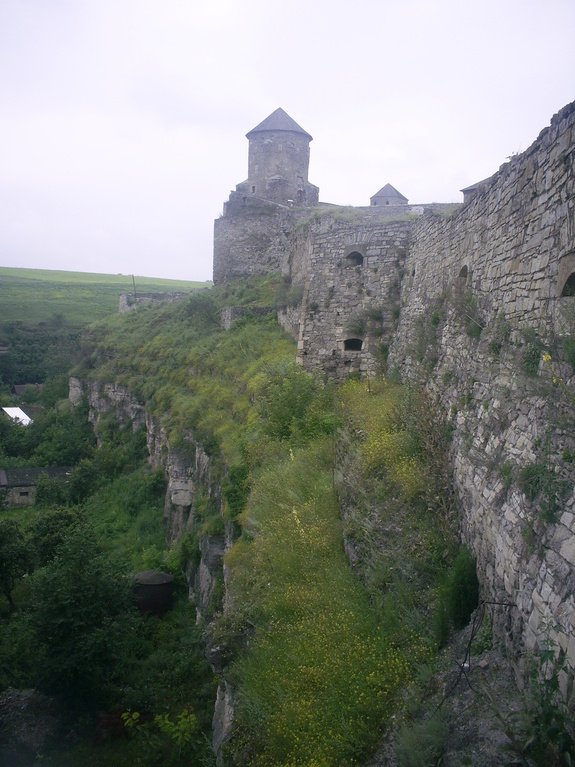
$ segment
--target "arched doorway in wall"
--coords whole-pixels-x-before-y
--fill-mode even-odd
[[[458,275],[455,281],[454,288],[454,295],[456,299],[461,300],[464,294],[466,286],[468,282],[469,274],[468,267],[467,265],[463,265],[460,270]]]
[[[366,244],[354,242],[349,244],[345,247],[343,264],[345,267],[352,268],[360,267],[364,266],[366,259]]]
[[[558,298],[575,297],[575,250],[562,257],[559,263],[557,278],[557,290],[556,295]]]
[[[575,271],[569,275],[564,284],[559,297],[575,297]]]
[[[358,251],[353,251],[346,256],[346,264],[353,267],[362,266],[364,262],[364,256]]]

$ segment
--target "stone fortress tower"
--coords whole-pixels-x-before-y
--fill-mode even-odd
[[[351,373],[374,373],[380,364],[380,346],[389,343],[399,299],[399,276],[402,270],[413,220],[424,214],[423,206],[410,206],[406,197],[388,183],[373,196],[369,206],[351,209],[318,201],[319,189],[307,181],[311,138],[283,109],[278,109],[247,134],[249,145],[248,179],[237,186],[224,206],[223,216],[214,223],[214,283],[220,284],[231,279],[281,272],[287,284],[304,295],[297,317],[289,318],[290,331],[298,338],[298,361],[309,369],[321,368],[327,375],[341,380]]]
[[[248,179],[237,186],[236,191],[243,195],[253,195],[260,198],[282,204],[312,205],[318,202],[319,188],[308,182],[311,135],[304,130],[282,109],[278,108],[262,122],[245,135],[249,139]]]
[[[248,178],[236,186],[224,204],[223,214],[214,224],[214,284],[220,284],[233,278],[267,274],[277,270],[285,271],[290,247],[288,241],[297,222],[309,215],[310,208],[318,204],[319,188],[308,182],[311,135],[301,128],[283,109],[279,108],[245,135],[249,139]]]

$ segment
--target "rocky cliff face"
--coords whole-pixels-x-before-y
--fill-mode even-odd
[[[135,429],[145,428],[151,465],[164,471],[167,481],[163,518],[168,542],[179,540],[196,529],[198,509],[209,504],[216,513],[221,513],[221,495],[220,472],[190,431],[184,435],[184,444],[175,448],[171,445],[166,431],[124,387],[113,384],[70,378],[69,399],[75,406],[87,395],[90,422],[96,425],[102,417],[112,410],[120,423]],[[185,571],[190,597],[194,601],[198,621],[205,621],[208,626],[217,610],[221,609],[224,596],[224,574],[223,557],[232,542],[232,527],[222,525],[223,533],[214,534],[207,531],[194,539],[197,547],[196,555],[189,559]],[[214,747],[219,750],[231,727],[233,713],[231,692],[227,683],[222,682],[218,690],[214,721]],[[219,648],[209,642],[209,629],[206,634],[207,654],[215,673],[220,673],[225,660]]]

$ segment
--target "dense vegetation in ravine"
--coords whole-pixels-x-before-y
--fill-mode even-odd
[[[200,292],[174,305],[146,306],[91,327],[82,340],[82,359],[74,374],[125,385],[165,427],[172,445],[185,447],[187,433],[202,443],[220,477],[225,501],[223,519],[209,499],[192,511],[195,519],[185,538],[167,548],[161,524],[165,478],[147,468],[143,435],[106,418],[99,425],[99,450],[84,427],[86,413],[59,402],[50,415],[54,426],[75,436],[70,484],[43,483],[34,510],[2,513],[0,541],[15,563],[7,588],[15,607],[1,601],[0,685],[36,688],[54,697],[69,715],[57,757],[46,754],[47,763],[77,765],[89,758],[90,764],[210,764],[210,749],[205,744],[215,687],[201,654],[201,634],[228,649],[227,677],[235,690],[235,724],[225,752],[226,763],[240,765],[351,765],[363,763],[375,747],[392,714],[404,708],[404,692],[434,659],[451,626],[465,622],[478,596],[473,560],[460,556],[460,579],[450,575],[457,550],[449,474],[444,459],[448,429],[421,394],[384,379],[335,387],[294,364],[295,346],[272,314],[260,320],[249,314],[223,332],[219,314],[223,304],[276,305],[289,300],[289,290],[276,278]],[[129,575],[139,569],[162,566],[181,580],[184,560],[197,557],[199,536],[220,531],[232,527],[236,541],[226,556],[230,592],[225,613],[215,605],[210,624],[194,625],[193,607],[186,602],[184,588],[173,612],[162,620],[139,617],[130,603]],[[50,464],[58,440],[32,439],[42,420],[23,437],[14,425],[0,436],[4,457],[37,463],[39,449]],[[109,723],[117,712],[126,712],[123,736],[97,746],[85,738],[96,721]]]

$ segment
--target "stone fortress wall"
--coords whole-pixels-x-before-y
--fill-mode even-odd
[[[389,362],[408,377],[423,373],[454,424],[452,450],[464,537],[477,555],[484,596],[498,604],[491,607],[498,635],[505,638],[514,658],[550,639],[567,662],[560,681],[566,699],[572,697],[575,663],[575,475],[570,458],[574,445],[573,412],[575,380],[571,366],[561,363],[560,337],[575,335],[575,299],[569,278],[575,271],[575,103],[560,111],[529,149],[506,164],[478,190],[473,199],[448,218],[425,214],[414,225],[402,283],[399,324],[390,349]],[[530,500],[517,481],[525,467],[549,467],[554,481],[566,483],[556,513],[545,516],[546,492]],[[429,331],[433,317],[441,317],[436,327],[432,366],[417,347],[423,331]],[[467,333],[471,319],[482,332]],[[535,365],[528,371],[529,354],[535,351]],[[552,358],[546,362],[540,357],[547,350]]]
[[[575,384],[572,367],[561,363],[557,338],[575,333],[575,102],[562,109],[527,151],[510,159],[461,206],[397,206],[348,209],[324,205],[312,207],[267,202],[233,192],[223,217],[216,223],[214,243],[214,282],[219,283],[235,277],[281,271],[287,280],[304,288],[299,317],[298,358],[305,368],[341,380],[354,371],[367,376],[383,368],[398,370],[406,380],[422,379],[437,398],[453,425],[452,451],[464,538],[476,553],[484,597],[489,603],[498,637],[504,638],[520,666],[523,653],[550,638],[567,662],[560,681],[565,698],[572,697],[575,666],[575,494],[573,403]],[[518,480],[523,468],[546,464],[565,489],[557,513],[545,519],[542,497],[527,497]],[[554,355],[544,362],[534,338]],[[535,368],[526,373],[526,361],[535,349]]]

